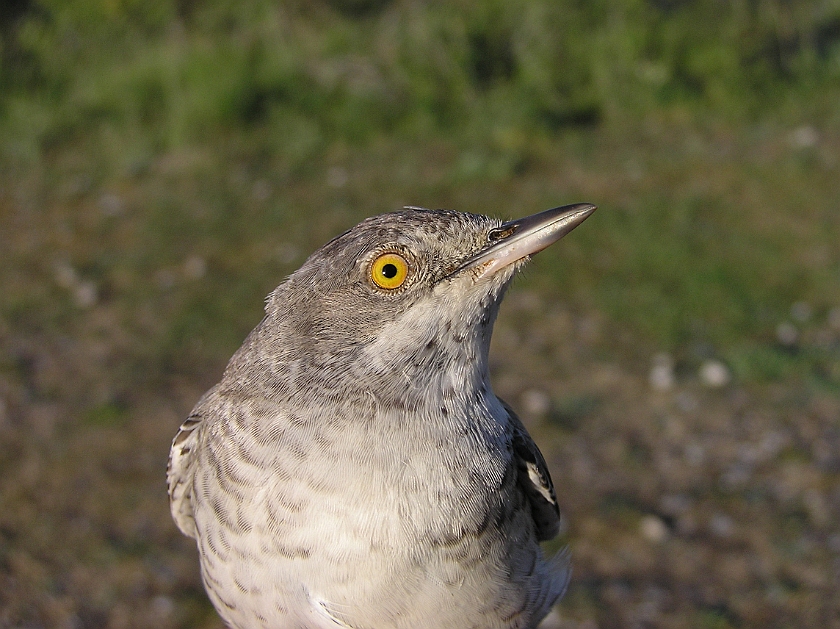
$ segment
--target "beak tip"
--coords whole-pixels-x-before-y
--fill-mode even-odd
[[[489,275],[510,264],[539,252],[562,238],[578,226],[596,210],[597,206],[590,203],[579,203],[557,207],[524,218],[506,222],[490,231],[497,232],[497,238],[492,238],[492,243],[456,269],[453,274],[465,269],[482,267],[480,278]]]

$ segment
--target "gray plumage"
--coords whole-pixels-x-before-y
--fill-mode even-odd
[[[565,553],[546,559],[538,543],[556,536],[561,522],[545,460],[513,411],[491,392],[487,351],[500,301],[516,269],[533,253],[570,231],[595,209],[581,204],[505,224],[481,215],[413,208],[370,218],[323,246],[267,298],[265,317],[232,358],[220,382],[203,396],[177,434],[170,455],[168,482],[173,517],[181,531],[197,540],[205,589],[225,622],[236,629],[327,628],[378,629],[521,629],[535,627],[565,590],[570,574]]]

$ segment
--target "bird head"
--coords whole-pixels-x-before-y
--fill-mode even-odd
[[[269,297],[264,325],[267,339],[275,341],[275,356],[309,384],[329,391],[331,382],[378,381],[388,383],[384,390],[404,397],[406,382],[416,382],[416,375],[434,373],[453,375],[454,369],[462,379],[486,378],[488,348],[500,301],[516,270],[533,255],[569,233],[596,209],[592,204],[578,204],[556,208],[522,219],[506,222],[476,214],[409,207],[403,210],[366,219],[320,248]],[[293,345],[295,353],[283,351]]]

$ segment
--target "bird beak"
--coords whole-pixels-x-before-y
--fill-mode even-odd
[[[491,275],[500,269],[544,249],[569,233],[595,211],[596,206],[588,203],[580,203],[550,209],[524,218],[507,222],[489,232],[488,236],[489,244],[472,257],[460,265],[450,276],[472,268],[477,279]]]

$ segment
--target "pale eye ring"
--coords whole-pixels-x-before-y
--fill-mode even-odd
[[[403,286],[408,278],[409,270],[409,264],[405,257],[395,252],[385,252],[376,256],[371,263],[369,272],[370,278],[374,285],[384,290],[396,290]]]

